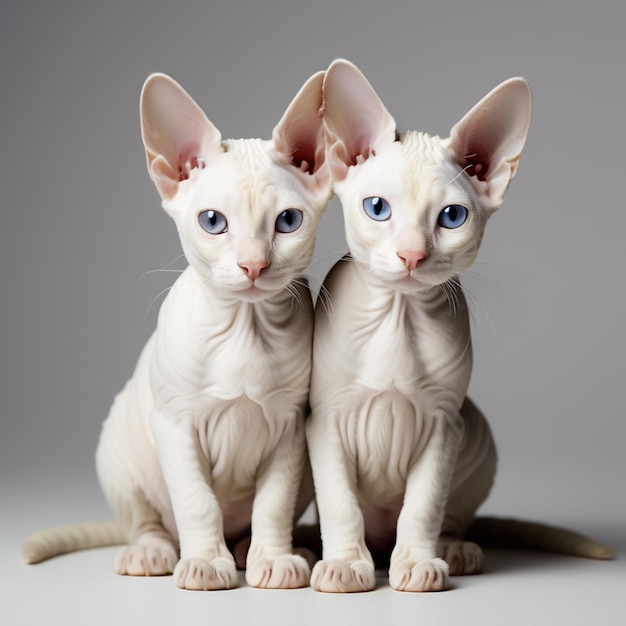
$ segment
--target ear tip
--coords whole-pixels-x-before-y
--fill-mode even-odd
[[[170,90],[173,88],[177,90],[181,89],[180,85],[175,80],[165,73],[156,72],[149,75],[144,82],[142,89],[141,96],[142,102],[148,97],[160,90]]]
[[[336,58],[330,65],[326,71],[326,76],[332,79],[334,78],[336,74],[340,76],[342,75],[355,74],[363,76],[359,69],[351,62],[343,58]]]
[[[364,94],[369,94],[374,92],[372,85],[358,67],[351,62],[345,59],[339,58],[332,62],[326,71],[322,87],[323,96],[325,105],[332,101],[336,104],[340,100],[345,98],[356,102],[360,99],[354,94],[357,92]],[[330,94],[335,94],[329,99]]]
[[[533,97],[532,90],[529,83],[523,78],[518,77],[511,79],[512,98],[514,98],[517,103],[520,117],[526,117],[525,127],[527,132],[532,114],[533,104]]]
[[[144,88],[155,85],[174,82],[172,78],[166,74],[158,72],[155,72],[148,75],[144,82]]]
[[[512,91],[516,92],[516,97],[522,98],[526,97],[529,101],[532,100],[532,90],[530,85],[528,81],[521,77],[513,77],[504,82],[502,85],[506,87]]]
[[[332,61],[329,67],[329,68],[334,67],[342,67],[340,66],[349,67],[356,67],[352,62],[342,57],[338,57]]]
[[[321,94],[323,83],[325,79],[326,72],[324,70],[320,70],[309,77],[302,89],[307,88],[312,89]]]

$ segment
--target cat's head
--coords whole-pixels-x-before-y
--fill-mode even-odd
[[[300,90],[273,131],[272,140],[250,139],[222,140],[220,133],[181,86],[167,75],[153,74],[145,82],[141,97],[141,127],[150,175],[162,199],[163,207],[176,222],[183,250],[188,261],[212,287],[249,302],[263,299],[284,289],[310,262],[313,255],[317,225],[331,194],[329,170],[326,163],[323,124],[321,116],[321,93],[323,71],[311,77]]]
[[[414,131],[398,134],[395,122],[368,81],[355,66],[344,60],[336,60],[327,70],[323,86],[324,118],[328,142],[327,156],[335,190],[343,206],[347,241],[352,257],[365,266],[370,275],[406,293],[444,283],[471,264],[477,255],[487,219],[500,205],[509,184],[515,173],[530,123],[531,105],[530,89],[525,81],[519,78],[506,81],[489,93],[452,128],[449,138],[445,139]]]

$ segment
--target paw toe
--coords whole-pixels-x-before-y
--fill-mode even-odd
[[[181,589],[205,591],[212,590],[221,590],[233,588],[237,585],[237,579],[236,568],[234,562],[224,558],[217,558],[211,561],[200,558],[182,559],[176,567],[174,573],[176,584]]]
[[[246,581],[251,587],[279,589],[289,589],[305,587],[309,584],[310,569],[305,559],[297,555],[285,555],[274,559],[262,559],[248,564],[246,571]]]
[[[174,570],[177,559],[177,555],[174,549],[170,547],[160,546],[147,546],[131,545],[125,547],[119,551],[115,561],[115,572],[121,575],[138,576],[158,576],[171,574]]]
[[[349,593],[369,591],[375,588],[375,573],[373,565],[365,561],[358,561],[351,563],[338,560],[330,560],[326,561],[320,561],[315,565],[311,578],[311,586],[317,591],[332,593]]]
[[[395,589],[399,591],[422,592],[446,590],[449,586],[449,581],[448,566],[446,562],[438,558],[428,560],[415,563],[410,561],[404,561],[398,564],[393,564],[390,569],[389,578],[390,585]]]
[[[452,576],[477,574],[481,572],[483,567],[483,553],[481,548],[475,543],[458,541],[449,543],[445,548],[444,557],[449,566],[449,571]]]

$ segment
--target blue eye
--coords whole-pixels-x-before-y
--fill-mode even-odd
[[[455,204],[445,207],[438,216],[438,224],[444,228],[449,229],[454,229],[458,228],[464,224],[468,215],[468,211],[464,206]]]
[[[302,211],[295,209],[287,209],[280,214],[276,220],[275,227],[275,231],[282,233],[290,233],[296,231],[301,225],[303,221],[303,215]]]
[[[201,227],[208,233],[214,235],[222,234],[228,230],[228,226],[227,221],[224,215],[217,211],[211,210],[206,210],[199,214],[198,219]]]
[[[378,197],[368,197],[363,200],[363,207],[366,214],[372,219],[376,221],[387,221],[391,216],[391,209],[388,203],[385,199]]]

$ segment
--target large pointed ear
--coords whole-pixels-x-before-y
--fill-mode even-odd
[[[323,83],[324,111],[324,121],[329,142],[328,157],[332,175],[335,180],[342,180],[346,175],[349,167],[361,162],[374,154],[378,148],[395,140],[396,132],[396,124],[369,82],[356,66],[346,60],[338,59],[329,66]]]
[[[163,200],[169,200],[176,194],[179,182],[188,178],[193,169],[205,167],[215,155],[222,150],[220,133],[207,118],[202,110],[180,85],[168,76],[163,74],[153,74],[146,81],[143,87],[140,106],[142,139],[145,147],[149,172]]]
[[[297,93],[273,131],[272,137],[275,149],[286,157],[291,164],[298,169],[311,175],[314,183],[319,186],[329,187],[325,153],[325,144],[322,114],[322,85],[324,72],[320,71],[309,78]]]
[[[477,192],[488,208],[495,209],[499,206],[511,180],[515,175],[530,123],[532,104],[530,88],[526,81],[520,78],[514,78],[504,82],[494,89],[477,104],[452,128],[449,141],[458,163],[464,169]]]

